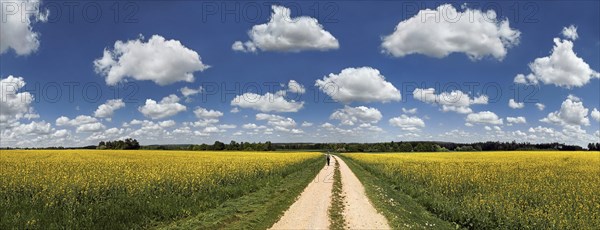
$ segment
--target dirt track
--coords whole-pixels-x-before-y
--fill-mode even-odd
[[[344,211],[345,219],[350,229],[390,229],[390,228],[385,217],[379,213],[377,211],[368,199],[366,195],[365,190],[362,184],[359,180],[345,163],[343,160],[339,160],[342,179],[342,188],[346,203]]]
[[[328,209],[330,205],[333,185],[333,178],[335,159],[332,158],[330,166],[326,166],[321,170],[317,176],[305,189],[301,194],[297,201],[286,211],[281,219],[270,228],[273,229],[327,229],[329,225]]]
[[[328,208],[330,207],[333,184],[333,177],[335,160],[339,160],[345,206],[344,215],[348,229],[390,229],[386,219],[380,214],[376,210],[367,198],[363,185],[343,161],[338,157],[334,157],[329,167],[325,166],[313,181],[307,186],[298,199],[284,214],[284,215],[278,222],[273,225],[271,229],[328,229],[329,223]]]

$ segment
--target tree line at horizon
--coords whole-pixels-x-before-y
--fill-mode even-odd
[[[67,147],[23,148],[3,148],[6,149],[133,149],[156,150],[180,150],[203,151],[257,151],[294,150],[334,151],[335,152],[436,152],[459,151],[488,151],[545,150],[568,151],[576,151],[585,150],[583,147],[576,145],[569,145],[555,142],[553,143],[542,143],[534,144],[527,142],[519,143],[515,141],[509,142],[492,142],[460,143],[425,141],[411,141],[368,143],[272,143],[271,141],[261,142],[237,142],[233,140],[228,144],[216,140],[213,144],[177,144],[149,145],[143,146],[135,139],[127,138],[123,140],[105,141],[100,141],[98,145],[94,145],[81,147]],[[587,150],[594,151],[600,151],[600,143],[589,143]]]
[[[100,149],[127,150],[131,150],[140,149],[141,146],[140,146],[139,142],[135,139],[129,138],[124,139],[126,140],[105,141],[100,141],[97,147],[95,148]]]
[[[400,142],[360,143],[273,143],[269,141],[263,143],[237,142],[233,140],[228,144],[216,140],[214,144],[170,145],[157,145],[143,146],[142,149],[162,150],[181,150],[204,151],[246,151],[305,150],[344,152],[438,152],[461,151],[515,151],[519,150],[523,151],[532,150],[579,151],[586,150],[581,146],[556,143],[544,143],[534,144],[526,142],[518,143],[516,141],[508,142],[487,142],[465,143],[439,142],[420,141]],[[600,150],[600,143],[588,143],[588,150],[592,151],[596,151]]]

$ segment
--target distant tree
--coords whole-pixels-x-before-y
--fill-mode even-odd
[[[252,147],[253,151],[262,151],[263,149],[263,143],[261,142],[257,142],[259,143],[251,143],[250,146]]]
[[[97,149],[106,149],[106,143],[104,141],[100,141],[97,147]]]
[[[600,149],[600,143],[589,143],[588,146],[588,150],[591,151],[599,151]]]
[[[128,138],[124,140],[109,141],[103,142],[105,141],[101,141],[96,148],[97,149],[140,149],[140,146],[141,147],[139,143],[136,139]]]
[[[432,152],[432,148],[430,143],[420,143],[418,144],[417,145],[413,150],[417,152]]]
[[[125,138],[124,145],[124,149],[128,149],[131,145],[132,147],[132,140],[131,138],[127,138],[126,140]]]
[[[225,144],[219,141],[215,141],[215,143],[213,145],[213,149],[216,150],[221,151],[219,150],[224,150],[225,148]]]
[[[476,151],[475,148],[471,147],[473,146],[467,145],[465,146],[461,146],[456,148],[455,151]]]
[[[265,151],[274,151],[275,149],[275,148],[270,141],[266,141],[268,142],[265,142]]]
[[[137,140],[135,139],[133,139],[132,142],[132,147],[130,148],[135,149],[140,149],[141,147],[141,146]]]
[[[228,146],[227,145],[226,149],[231,150],[239,150],[239,144],[233,140],[232,140]]]
[[[444,147],[442,147],[439,145],[435,144],[434,146],[435,148],[435,152],[448,152],[449,150]]]
[[[209,150],[208,145],[203,143],[204,144],[202,144],[198,147],[199,149],[197,150]]]
[[[402,152],[412,152],[413,150],[412,145],[409,143],[403,142],[405,143],[400,144],[397,150],[397,151]]]

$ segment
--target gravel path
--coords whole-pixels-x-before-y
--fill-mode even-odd
[[[328,229],[329,224],[328,209],[330,205],[333,185],[333,177],[335,161],[333,157],[329,166],[326,165],[318,174],[316,178],[307,186],[295,203],[291,205],[280,220],[271,227],[271,229]]]
[[[342,182],[342,188],[346,203],[345,202],[344,216],[350,229],[391,229],[387,222],[386,218],[376,210],[367,197],[363,185],[355,175],[345,163],[342,159],[339,159]]]
[[[363,185],[343,161],[338,157],[332,158],[330,166],[325,166],[319,173],[315,179],[306,188],[295,203],[285,212],[283,217],[278,222],[273,225],[271,229],[328,229],[329,223],[328,209],[330,205],[335,161],[339,159],[345,204],[344,215],[349,229],[390,229],[385,217],[378,213],[366,196]]]

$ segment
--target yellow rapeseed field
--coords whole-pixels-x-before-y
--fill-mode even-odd
[[[371,154],[343,154],[374,175],[388,179],[399,191],[408,194],[430,211],[443,219],[457,223],[468,228],[488,229],[597,229],[600,225],[600,152],[530,152],[417,153]]]
[[[136,228],[155,221],[163,221],[185,217],[215,206],[228,199],[237,197],[257,189],[257,186],[273,177],[281,177],[303,168],[318,161],[320,153],[219,152],[161,151],[129,150],[1,150],[0,157],[0,216],[0,229],[15,228],[51,228],[55,227],[80,229],[92,226],[101,226],[109,228]]]

